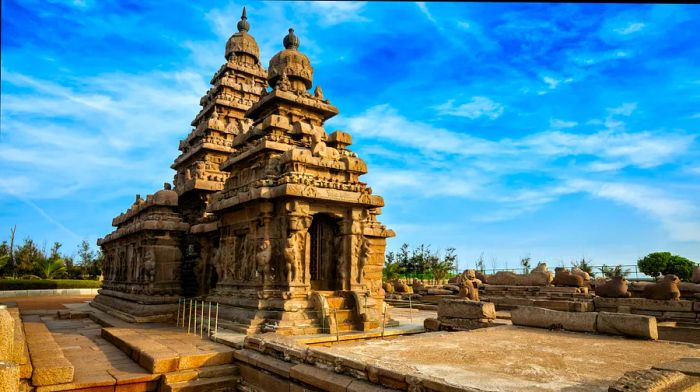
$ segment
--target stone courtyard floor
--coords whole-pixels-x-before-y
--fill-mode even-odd
[[[437,332],[380,339],[341,343],[328,347],[318,347],[338,355],[377,364],[408,374],[417,374],[438,378],[453,384],[493,391],[532,390],[604,391],[627,371],[643,369],[685,357],[700,357],[700,347],[695,345],[657,341],[643,341],[617,337],[526,328],[509,325],[463,332]]]

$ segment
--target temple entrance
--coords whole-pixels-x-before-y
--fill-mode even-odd
[[[310,235],[310,266],[311,290],[336,290],[338,286],[337,277],[337,240],[339,233],[339,228],[336,220],[325,214],[317,214],[313,218],[309,231]]]

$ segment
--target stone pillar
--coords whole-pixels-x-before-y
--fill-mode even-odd
[[[7,310],[6,305],[0,305],[0,360],[12,358],[13,353],[14,333],[14,319]]]

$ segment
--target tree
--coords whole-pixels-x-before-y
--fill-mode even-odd
[[[629,269],[625,269],[623,270],[621,265],[613,266],[615,267],[610,267],[604,264],[604,265],[600,267],[600,270],[604,277],[611,278],[619,276],[625,277],[625,276],[629,275],[630,271]]]
[[[530,271],[530,263],[531,259],[528,255],[528,257],[525,257],[521,258],[520,263],[523,268],[524,274],[528,274]]]
[[[16,267],[14,251],[14,243],[16,228],[15,224],[10,230],[10,242],[8,246],[7,241],[3,241],[0,247],[0,257],[4,258],[4,263],[0,263],[0,276],[5,275],[16,275]]]
[[[477,260],[475,264],[476,268],[476,270],[482,273],[483,275],[485,272],[485,267],[483,255],[483,252],[482,252]]]
[[[16,271],[20,274],[34,274],[37,265],[42,262],[42,260],[46,258],[43,252],[38,248],[36,244],[31,238],[27,237],[22,245],[17,250],[15,254],[16,263]]]
[[[37,261],[37,267],[41,275],[46,279],[52,279],[57,274],[65,271],[65,268],[63,260],[59,258],[42,258]]]
[[[385,268],[383,269],[384,281],[390,281],[396,279],[398,279],[403,271],[403,268],[396,259],[394,252],[389,252],[386,257],[385,264]]]
[[[692,274],[693,267],[695,266],[695,263],[688,259],[678,255],[674,255],[669,252],[653,252],[638,260],[637,263],[639,270],[647,275],[655,277],[662,273],[663,275],[672,274],[676,275],[682,280],[689,280]]]
[[[594,277],[595,275],[593,271],[592,265],[590,264],[591,260],[587,260],[584,256],[580,261],[576,262],[576,261],[571,263],[572,268],[577,268],[583,271],[588,273],[591,277]]]
[[[454,268],[456,264],[457,256],[455,252],[455,248],[448,248],[444,257],[442,258],[436,253],[429,253],[427,257],[428,266],[433,276],[433,278],[436,282],[445,279]]]

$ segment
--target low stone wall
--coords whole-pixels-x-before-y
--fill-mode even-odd
[[[95,288],[87,288],[83,289],[52,289],[30,290],[6,290],[0,291],[0,296],[5,298],[10,297],[42,296],[68,296],[91,295],[97,295],[99,289]]]
[[[700,323],[700,301],[678,300],[680,301],[668,300],[653,300],[641,298],[609,298],[595,297],[593,301],[594,305],[596,311],[601,311],[621,313],[626,313],[651,316],[655,317],[660,321],[671,321],[691,323]]]
[[[378,365],[373,365],[353,359],[333,354],[316,348],[298,345],[288,342],[274,341],[280,337],[268,337],[263,336],[250,336],[245,339],[244,348],[235,352],[234,356],[240,369],[241,383],[238,390],[252,390],[275,391],[290,390],[366,392],[373,392],[401,390],[412,390],[428,392],[448,391],[452,392],[469,391],[474,389],[447,384],[440,380],[398,372]]]
[[[520,307],[511,311],[511,321],[515,325],[552,329],[562,329],[570,331],[596,333],[626,336],[637,338],[658,340],[658,332],[656,319],[652,316],[603,312],[583,312],[583,313],[559,311],[533,307]]]

